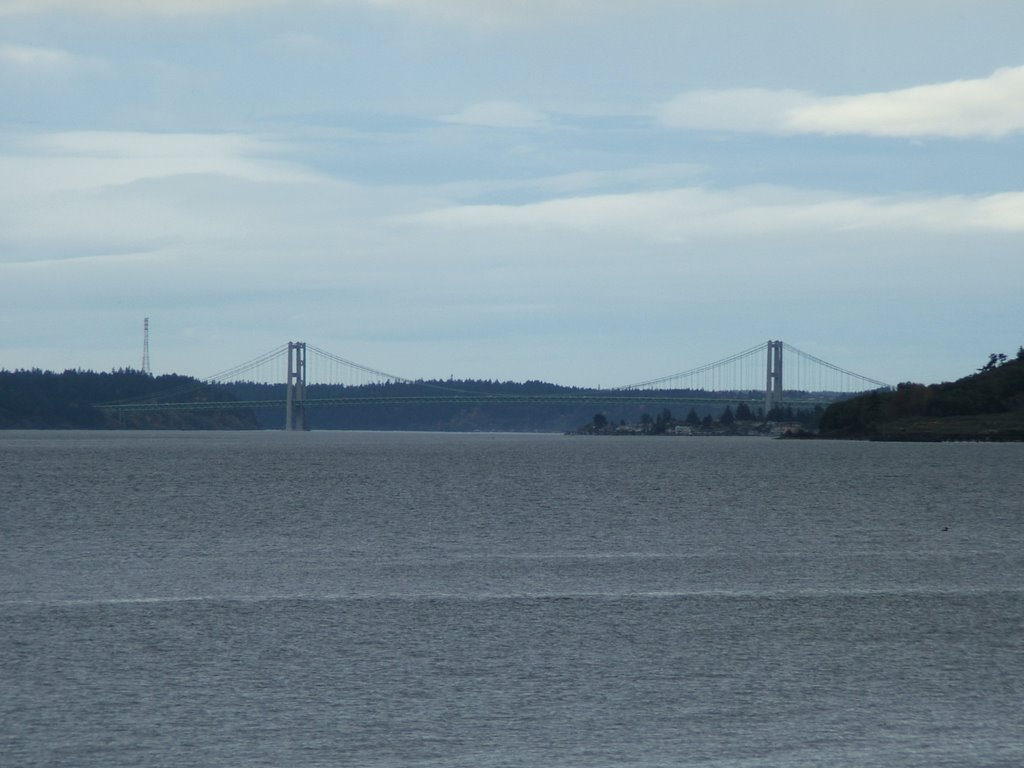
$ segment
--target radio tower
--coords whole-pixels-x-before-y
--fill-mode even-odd
[[[150,374],[149,337],[149,319],[147,316],[144,320],[144,339],[142,365],[142,372],[146,374]]]

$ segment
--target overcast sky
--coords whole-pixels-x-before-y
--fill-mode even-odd
[[[537,379],[583,386],[614,386],[689,369],[774,338],[880,381],[957,379],[984,364],[990,352],[1015,353],[1024,339],[1024,4],[1018,0],[143,0],[0,0],[0,369],[140,367],[143,317],[150,317],[153,371],[211,375],[290,340],[302,340],[365,365],[410,377]]]

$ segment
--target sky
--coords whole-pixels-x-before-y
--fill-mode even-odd
[[[247,0],[0,0],[0,369],[141,368],[144,318],[149,317],[152,371],[210,376],[293,339],[407,378],[536,379],[577,386],[617,386],[688,370],[775,338],[846,369],[889,383],[949,381],[975,371],[994,353],[1016,354],[1024,336],[1024,4],[1017,0]]]

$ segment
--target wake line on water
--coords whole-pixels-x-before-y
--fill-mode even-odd
[[[479,602],[502,600],[656,600],[696,598],[737,599],[792,599],[924,596],[965,597],[1008,595],[1024,597],[1024,586],[999,588],[954,589],[938,587],[841,589],[703,589],[636,591],[541,591],[464,593],[446,592],[419,592],[413,593],[393,592],[342,594],[309,594],[157,596],[106,598],[69,598],[0,600],[0,607],[79,607],[109,605],[153,605],[190,603],[257,604],[261,603],[306,602],[430,601]]]

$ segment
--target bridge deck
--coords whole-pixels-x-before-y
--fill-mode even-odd
[[[611,405],[616,404],[685,405],[734,403],[763,404],[763,397],[737,396],[715,396],[661,395],[655,392],[639,392],[627,395],[597,393],[562,395],[440,395],[418,396],[361,396],[305,399],[297,403],[305,407],[378,405],[435,405],[439,404],[488,405],[536,405],[540,404],[563,405]],[[138,403],[106,404],[95,406],[103,410],[127,413],[178,410],[215,410],[284,408],[287,400],[234,401],[208,401],[169,403]],[[835,401],[831,399],[796,396],[782,400],[782,404],[807,406],[826,405]]]

